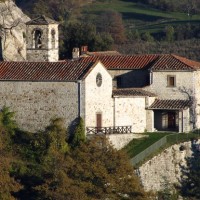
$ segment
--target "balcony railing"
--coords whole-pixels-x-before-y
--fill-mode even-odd
[[[116,126],[112,127],[87,127],[86,130],[87,134],[96,134],[100,133],[107,134],[124,134],[131,133],[131,126]]]

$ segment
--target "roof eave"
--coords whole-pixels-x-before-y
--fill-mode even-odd
[[[189,107],[190,106],[183,108],[145,108],[148,110],[179,110],[179,111],[183,110],[187,110]]]
[[[186,70],[178,70],[174,69],[168,70],[155,70],[153,69],[150,71],[155,72],[190,72],[197,71],[196,69],[192,69],[188,70],[190,69]]]

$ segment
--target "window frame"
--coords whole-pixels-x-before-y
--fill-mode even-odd
[[[172,87],[170,88],[175,87],[176,87],[176,76],[174,75],[167,75],[167,87]],[[174,78],[173,79],[173,81],[170,79]],[[173,82],[173,84],[171,83]]]

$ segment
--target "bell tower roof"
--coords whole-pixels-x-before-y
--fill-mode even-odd
[[[32,20],[27,22],[26,25],[43,25],[56,24],[60,24],[54,20],[51,19],[43,15],[38,16],[37,18],[33,19]]]

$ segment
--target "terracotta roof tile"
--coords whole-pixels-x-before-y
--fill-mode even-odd
[[[147,91],[144,90],[140,88],[126,88],[122,89],[114,89],[113,92],[113,96],[144,96],[155,97],[156,95]]]
[[[152,69],[153,70],[186,70],[192,70],[199,69],[200,67],[200,63],[198,62],[193,61],[179,56],[173,55],[161,55],[158,60],[153,64]]]
[[[101,55],[103,56],[97,55],[99,56],[92,56],[80,58],[81,61],[86,62],[100,60],[103,64],[108,70],[115,69],[141,69],[149,66],[160,56],[156,55]]]
[[[84,57],[80,58],[80,60],[84,62],[100,60],[108,70],[117,69],[138,69],[151,68],[156,71],[159,70],[193,70],[200,69],[200,62],[193,61],[179,56],[168,54],[162,54],[160,55],[103,55]]]
[[[72,81],[80,79],[94,64],[93,62],[88,63],[84,62],[74,61],[72,62],[0,62],[0,80],[21,80],[42,81]]]
[[[191,101],[189,100],[167,100],[156,99],[153,103],[153,104],[148,108],[153,110],[156,109],[160,109],[158,110],[164,109],[169,110],[167,109],[172,110],[176,110],[185,109],[191,106]]]

